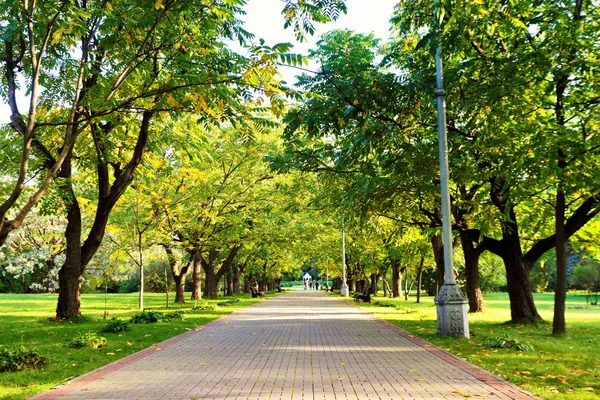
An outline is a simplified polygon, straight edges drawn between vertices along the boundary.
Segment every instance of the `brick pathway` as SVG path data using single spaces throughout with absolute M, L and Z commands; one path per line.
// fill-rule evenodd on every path
M 497 399 L 530 399 L 534 397 L 474 366 L 365 312 L 338 298 L 320 292 L 298 291 L 284 294 L 240 311 L 90 373 L 33 398 L 37 399 L 225 399 L 291 399 L 295 400 L 322 399 L 462 399 L 467 397 Z

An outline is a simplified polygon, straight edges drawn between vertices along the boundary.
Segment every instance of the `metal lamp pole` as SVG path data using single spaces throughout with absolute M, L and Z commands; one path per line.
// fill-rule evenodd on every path
M 455 281 L 452 254 L 452 239 L 450 205 L 447 138 L 446 123 L 446 112 L 445 93 L 443 85 L 443 72 L 441 56 L 441 42 L 436 50 L 436 81 L 437 87 L 436 92 L 438 119 L 438 138 L 440 173 L 440 181 L 443 228 L 444 260 L 444 270 L 445 274 L 444 283 L 435 299 L 438 321 L 438 334 L 450 336 L 469 338 L 469 330 L 466 305 L 467 301 Z M 437 10 L 437 0 L 433 0 L 435 5 Z
M 346 280 L 346 272 L 345 249 L 345 231 L 344 222 L 342 225 L 342 281 L 340 291 L 340 295 L 346 297 L 350 296 L 349 295 L 349 289 Z

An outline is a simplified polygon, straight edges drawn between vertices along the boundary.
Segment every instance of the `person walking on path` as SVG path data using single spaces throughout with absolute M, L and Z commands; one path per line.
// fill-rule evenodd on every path
M 319 292 L 291 291 L 239 311 L 90 373 L 33 398 L 37 400 L 66 399 L 226 399 L 237 400 L 288 399 L 295 400 L 318 399 L 463 399 L 467 398 L 490 399 L 532 399 L 536 397 L 511 384 L 355 307 L 350 301 Z

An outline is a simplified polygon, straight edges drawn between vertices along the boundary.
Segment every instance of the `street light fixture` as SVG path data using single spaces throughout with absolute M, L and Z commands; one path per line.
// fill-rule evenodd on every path
M 437 88 L 436 92 L 438 119 L 438 138 L 440 173 L 440 187 L 441 191 L 444 261 L 444 270 L 445 274 L 444 283 L 441 287 L 435 299 L 438 323 L 438 334 L 450 336 L 469 338 L 469 329 L 467 317 L 466 299 L 457 285 L 454 276 L 452 253 L 452 240 L 450 206 L 447 138 L 445 93 L 443 85 L 443 72 L 441 56 L 441 42 L 436 50 L 436 78 Z M 437 20 L 437 0 L 433 0 L 436 7 L 435 15 Z
M 340 292 L 341 296 L 345 297 L 349 297 L 349 289 L 346 280 L 346 267 L 345 244 L 345 232 L 344 221 L 342 224 L 342 281 L 340 289 Z

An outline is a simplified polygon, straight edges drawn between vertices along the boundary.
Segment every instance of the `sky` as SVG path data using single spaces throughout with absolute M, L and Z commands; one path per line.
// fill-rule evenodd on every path
M 264 38 L 265 44 L 271 46 L 277 43 L 288 42 L 293 43 L 295 48 L 290 51 L 294 53 L 307 54 L 308 50 L 314 47 L 320 36 L 330 30 L 337 29 L 350 29 L 360 33 L 372 33 L 378 38 L 387 39 L 389 31 L 389 22 L 398 0 L 346 0 L 348 10 L 347 14 L 342 14 L 338 21 L 325 24 L 315 24 L 316 31 L 314 36 L 308 36 L 308 40 L 303 43 L 296 42 L 292 28 L 283 29 L 284 21 L 281 12 L 284 5 L 283 0 L 249 0 L 245 8 L 247 15 L 243 18 L 247 30 L 255 34 L 257 39 Z M 298 71 L 288 67 L 283 67 L 281 71 L 284 80 L 292 84 Z M 0 102 L 0 123 L 10 123 L 10 112 L 7 105 Z M 27 110 L 27 99 L 21 98 L 19 102 L 22 113 Z
M 243 19 L 249 32 L 254 33 L 259 38 L 265 39 L 265 44 L 271 46 L 277 43 L 286 42 L 294 44 L 293 53 L 307 54 L 309 49 L 314 48 L 321 35 L 331 30 L 338 29 L 350 29 L 358 33 L 373 34 L 378 38 L 387 39 L 389 35 L 389 20 L 393 13 L 394 8 L 399 0 L 346 0 L 348 10 L 347 14 L 342 14 L 340 18 L 336 21 L 325 24 L 315 24 L 316 31 L 314 36 L 308 36 L 306 42 L 300 43 L 295 40 L 293 29 L 283 29 L 284 21 L 281 11 L 285 2 L 281 0 L 249 0 L 246 9 L 247 14 Z M 291 84 L 295 81 L 294 76 L 299 73 L 292 68 L 283 67 L 281 71 L 284 80 Z

